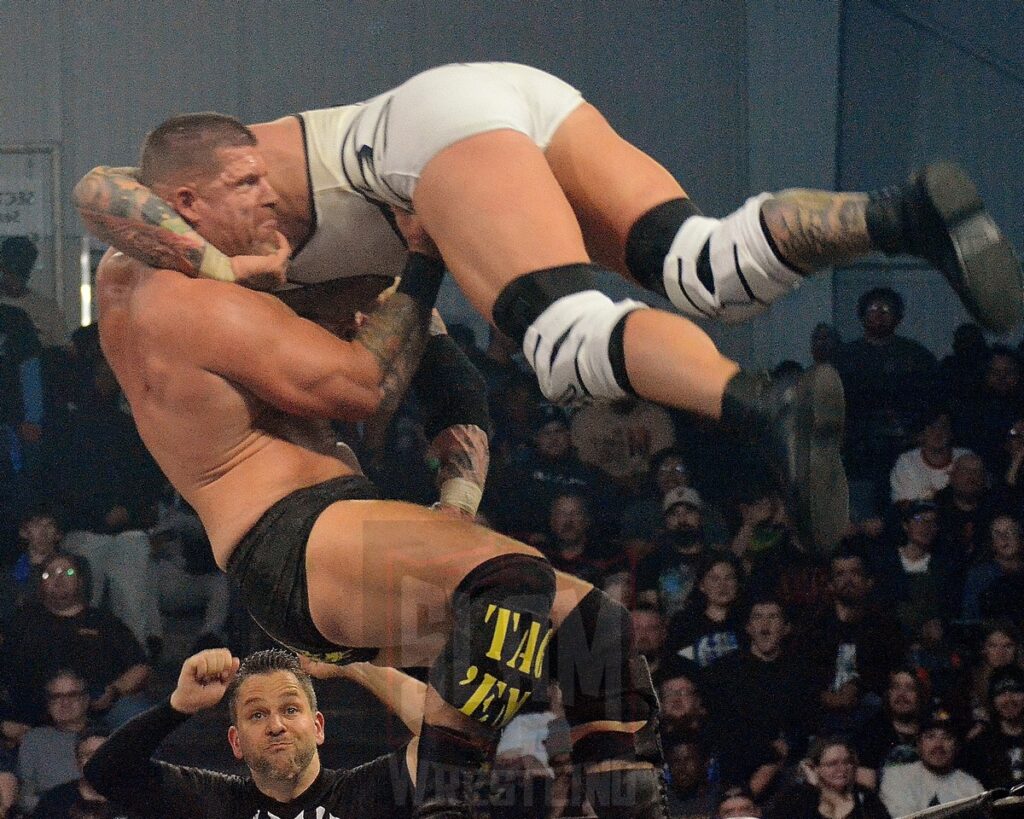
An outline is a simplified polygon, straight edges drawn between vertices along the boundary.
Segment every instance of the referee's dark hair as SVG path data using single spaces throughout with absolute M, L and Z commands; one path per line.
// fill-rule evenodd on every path
M 278 671 L 286 671 L 292 674 L 305 694 L 312 712 L 317 712 L 317 700 L 311 677 L 301 668 L 298 658 L 294 653 L 278 648 L 273 648 L 254 652 L 243 659 L 237 672 L 226 693 L 229 715 L 233 722 L 236 716 L 236 707 L 239 689 L 244 681 L 252 676 L 273 674 Z

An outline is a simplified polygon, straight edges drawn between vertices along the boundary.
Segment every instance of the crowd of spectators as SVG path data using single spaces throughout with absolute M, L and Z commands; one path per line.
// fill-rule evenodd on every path
M 896 331 L 906 308 L 898 293 L 878 287 L 857 304 L 864 336 L 844 343 L 828 324 L 814 329 L 809 357 L 837 367 L 848 395 L 846 461 L 851 480 L 852 524 L 832 555 L 809 554 L 796 540 L 757 455 L 687 416 L 630 399 L 571 412 L 544 403 L 516 351 L 494 333 L 483 350 L 465 327 L 449 328 L 485 376 L 492 401 L 492 463 L 479 522 L 539 547 L 556 567 L 595 583 L 631 610 L 637 647 L 649 661 L 662 704 L 661 726 L 673 816 L 895 817 L 990 788 L 1024 782 L 1024 675 L 1019 632 L 1024 624 L 1024 393 L 1019 350 L 988 343 L 973 324 L 959 327 L 944 361 Z M 81 766 L 107 733 L 149 703 L 154 668 L 162 658 L 166 618 L 195 615 L 194 648 L 230 643 L 244 617 L 213 563 L 198 519 L 169 487 L 145 449 L 98 344 L 95 326 L 57 335 L 43 299 L 17 306 L 35 257 L 22 241 L 6 240 L 0 250 L 4 297 L 0 302 L 0 377 L 4 381 L 0 455 L 1 675 L 5 698 L 0 713 L 0 815 L 105 815 L 102 802 L 80 777 Z M 435 492 L 417 407 L 409 402 L 394 421 L 382 452 L 361 452 L 368 473 L 388 496 L 430 504 Z M 555 710 L 525 714 L 504 739 L 498 763 L 551 780 L 568 752 L 567 733 Z M 339 436 L 358 445 L 357 430 L 339 428 Z

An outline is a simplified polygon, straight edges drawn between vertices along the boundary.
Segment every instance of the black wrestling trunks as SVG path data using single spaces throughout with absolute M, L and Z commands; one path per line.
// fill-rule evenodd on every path
M 312 528 L 323 511 L 337 501 L 360 499 L 380 499 L 380 492 L 372 482 L 359 474 L 333 479 L 294 491 L 271 506 L 241 540 L 228 560 L 227 575 L 239 584 L 243 602 L 255 622 L 273 639 L 289 649 L 315 660 L 340 665 L 371 660 L 379 653 L 377 648 L 349 648 L 327 641 L 318 631 L 309 614 L 305 553 Z

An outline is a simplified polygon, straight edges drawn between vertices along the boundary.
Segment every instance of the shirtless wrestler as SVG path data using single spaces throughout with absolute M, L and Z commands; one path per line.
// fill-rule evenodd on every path
M 409 355 L 408 332 L 428 315 L 443 272 L 438 262 L 412 252 L 397 291 L 372 312 L 349 343 L 302 319 L 275 297 L 225 282 L 191 278 L 110 252 L 97 271 L 101 344 L 131 406 L 140 434 L 166 475 L 203 520 L 217 563 L 234 579 L 253 618 L 277 641 L 312 656 L 336 662 L 371 660 L 386 665 L 429 665 L 431 669 L 419 750 L 418 809 L 420 816 L 464 816 L 466 798 L 451 771 L 474 771 L 487 756 L 494 733 L 520 709 L 549 665 L 558 677 L 573 734 L 575 759 L 592 787 L 614 795 L 608 777 L 629 780 L 628 800 L 607 799 L 600 816 L 660 816 L 663 809 L 651 729 L 657 700 L 633 645 L 626 611 L 583 581 L 554 572 L 534 549 L 482 528 L 408 504 L 378 500 L 377 489 L 352 466 L 336 457 L 333 438 L 320 435 L 326 419 L 361 419 L 374 410 L 396 361 Z M 208 241 L 232 255 L 257 253 L 275 244 L 275 196 L 253 134 L 229 117 L 200 115 L 173 121 L 187 138 L 169 140 L 159 127 L 147 140 L 141 176 Z
M 764 448 L 780 482 L 803 542 L 824 549 L 834 547 L 847 522 L 848 501 L 839 453 L 844 406 L 840 382 L 832 369 L 816 366 L 791 390 L 722 356 L 704 333 L 690 322 L 630 300 L 615 303 L 593 288 L 596 266 L 610 267 L 667 297 L 687 315 L 740 321 L 798 285 L 808 273 L 876 251 L 921 255 L 942 272 L 970 311 L 985 327 L 1002 333 L 1019 323 L 1022 312 L 1020 269 L 1010 247 L 961 170 L 945 163 L 926 167 L 901 185 L 868 194 L 794 190 L 756 196 L 723 220 L 704 218 L 669 172 L 619 136 L 575 88 L 534 68 L 506 63 L 444 65 L 362 104 L 313 111 L 254 127 L 280 199 L 281 229 L 298 249 L 289 275 L 299 280 L 317 276 L 324 251 L 341 253 L 351 274 L 364 265 L 397 268 L 400 251 L 379 208 L 384 205 L 417 213 L 464 292 L 480 312 L 520 344 L 549 400 L 613 399 L 630 393 L 719 420 L 725 429 Z M 127 177 L 100 168 L 88 175 L 75 193 L 80 212 L 96 235 L 155 264 L 219 278 L 234 278 L 231 263 Z M 248 272 L 245 259 L 236 261 L 240 276 Z

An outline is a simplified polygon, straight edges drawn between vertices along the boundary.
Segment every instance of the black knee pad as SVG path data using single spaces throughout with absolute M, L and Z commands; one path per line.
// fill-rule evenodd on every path
M 544 310 L 560 298 L 575 293 L 595 289 L 595 271 L 599 269 L 595 264 L 578 263 L 535 271 L 516 278 L 502 289 L 493 305 L 492 314 L 495 326 L 521 346 L 527 330 Z
M 646 288 L 662 295 L 666 295 L 663 279 L 664 260 L 682 224 L 692 216 L 701 215 L 701 211 L 687 198 L 676 198 L 656 206 L 641 216 L 633 225 L 627 238 L 625 253 L 626 264 L 630 274 Z
M 458 586 L 452 599 L 453 629 L 450 639 L 430 670 L 429 681 L 446 702 L 468 716 L 498 729 L 508 723 L 531 696 L 536 685 L 545 679 L 545 658 L 553 633 L 549 618 L 555 588 L 554 571 L 543 558 L 511 553 L 486 561 L 471 571 Z
M 595 588 L 577 606 L 559 627 L 552 645 L 550 661 L 561 688 L 566 718 L 571 727 L 606 720 L 625 722 L 648 721 L 657 713 L 657 699 L 649 677 L 635 648 L 630 615 L 626 609 Z M 636 757 L 635 735 L 611 731 L 590 734 L 574 747 L 573 755 L 578 761 L 630 757 Z

